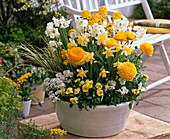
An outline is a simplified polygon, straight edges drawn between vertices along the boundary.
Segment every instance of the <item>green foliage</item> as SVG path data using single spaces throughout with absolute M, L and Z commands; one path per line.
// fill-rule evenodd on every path
M 50 139 L 48 138 L 54 139 L 58 139 L 65 134 L 67 134 L 67 131 L 66 131 L 59 129 L 44 129 L 42 125 L 41 127 L 35 124 L 35 120 L 34 122 L 31 118 L 30 121 L 28 123 L 24 124 L 22 124 L 20 123 L 18 127 L 19 131 L 18 129 L 19 133 L 18 131 L 19 135 L 19 139 Z M 52 132 L 55 131 L 57 132 Z
M 42 46 L 46 45 L 42 38 L 44 37 L 44 33 L 46 24 L 50 21 L 53 16 L 57 18 L 61 17 L 61 15 L 66 16 L 65 12 L 61 10 L 54 10 L 45 8 L 51 5 L 52 1 L 48 0 L 43 1 L 39 0 L 37 1 L 39 6 L 32 6 L 32 4 L 28 7 L 28 3 L 32 3 L 33 2 L 29 0 L 21 1 L 15 0 L 11 1 L 11 0 L 4 1 L 6 0 L 2 0 L 3 5 L 1 3 L 0 10 L 2 11 L 0 14 L 0 33 L 1 31 L 0 37 L 0 41 L 4 43 L 6 43 L 10 41 L 16 41 L 17 43 L 21 42 L 25 44 L 24 40 L 25 41 L 29 44 L 35 45 L 39 47 L 44 47 Z M 58 1 L 53 1 L 53 6 L 53 7 L 57 8 L 54 5 Z M 23 9 L 24 5 L 27 5 L 25 10 Z
M 20 98 L 19 93 L 16 89 L 16 85 L 13 81 L 8 78 L 4 77 L 0 77 L 0 137 L 5 138 L 3 139 L 10 138 L 14 137 L 12 130 L 14 129 L 15 125 L 17 122 L 17 117 L 19 113 L 21 108 L 20 106 L 21 96 Z
M 149 5 L 151 9 L 153 15 L 156 20 L 156 18 L 161 19 L 170 19 L 170 13 L 169 15 L 170 11 L 170 1 L 168 0 L 159 0 L 161 1 L 154 0 L 148 0 Z M 134 14 L 134 18 L 141 19 L 145 19 L 146 17 L 144 13 L 143 9 L 141 5 L 138 5 Z
M 4 44 L 5 43 L 0 42 L 0 59 L 2 59 L 2 62 L 0 67 L 1 71 L 0 76 L 3 76 L 5 73 L 5 76 L 10 77 L 8 78 L 14 79 L 18 78 L 20 75 L 20 67 L 23 63 L 23 59 L 20 57 L 17 47 L 16 47 L 18 44 L 12 42 Z
M 27 124 L 19 124 L 18 128 L 19 130 L 18 129 L 19 133 L 19 139 L 33 139 L 42 138 L 46 138 L 44 137 L 48 138 L 49 135 L 50 137 L 50 130 L 46 129 L 43 129 L 43 127 L 38 127 L 40 126 L 36 125 L 34 121 L 30 120 Z

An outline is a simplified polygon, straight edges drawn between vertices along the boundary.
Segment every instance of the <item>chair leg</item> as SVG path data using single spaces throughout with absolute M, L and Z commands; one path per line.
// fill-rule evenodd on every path
M 170 81 L 170 62 L 169 58 L 165 49 L 164 42 L 163 40 L 160 45 L 160 42 L 159 44 L 159 48 L 160 54 L 164 63 L 166 69 L 168 74 L 168 76 L 153 83 L 149 85 L 148 85 L 146 89 L 143 88 L 142 91 L 146 91 L 152 88 L 164 83 L 168 81 Z M 147 60 L 148 56 L 144 56 L 142 60 L 144 62 Z M 156 49 L 154 51 L 158 48 L 157 45 L 154 47 Z
M 162 43 L 160 47 L 159 48 L 160 53 L 165 66 L 168 74 L 170 77 L 170 61 L 164 46 L 164 41 L 162 41 Z

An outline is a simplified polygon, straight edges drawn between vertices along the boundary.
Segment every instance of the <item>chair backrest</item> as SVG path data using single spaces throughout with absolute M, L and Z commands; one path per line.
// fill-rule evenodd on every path
M 122 8 L 139 4 L 142 4 L 143 9 L 148 20 L 149 19 L 153 19 L 153 15 L 152 14 L 149 6 L 147 0 L 63 0 L 64 4 L 71 8 L 75 10 L 74 14 L 74 16 L 72 12 L 72 16 L 70 13 L 71 16 L 69 17 L 71 18 L 75 17 L 74 18 L 73 20 L 77 17 L 76 15 L 80 16 L 80 11 L 84 10 L 88 10 L 93 11 L 98 10 L 100 6 L 104 6 L 107 7 L 108 11 L 115 10 Z M 109 21 L 111 21 L 111 19 L 109 16 Z

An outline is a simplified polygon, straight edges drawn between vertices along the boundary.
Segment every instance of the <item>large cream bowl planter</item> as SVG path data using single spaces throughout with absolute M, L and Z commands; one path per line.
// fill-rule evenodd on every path
M 60 101 L 59 100 L 56 104 L 55 102 L 56 107 L 56 112 L 62 128 L 66 130 L 70 133 L 75 134 L 80 136 L 91 137 L 102 137 L 111 136 L 119 133 L 124 130 L 123 129 L 128 118 L 130 111 L 129 106 L 129 102 L 121 103 L 116 106 L 110 105 L 112 106 L 100 105 L 93 109 L 88 108 L 89 112 L 84 109 L 80 111 L 76 104 L 71 109 L 68 102 Z

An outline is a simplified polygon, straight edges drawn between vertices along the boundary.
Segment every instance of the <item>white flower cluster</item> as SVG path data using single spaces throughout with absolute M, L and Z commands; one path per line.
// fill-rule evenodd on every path
M 136 40 L 139 40 L 143 38 L 146 34 L 147 29 L 143 28 L 139 26 L 134 26 L 133 30 L 135 31 Z
M 107 84 L 105 86 L 105 91 L 110 90 L 114 90 L 116 85 L 116 81 L 110 80 L 109 80 Z
M 122 19 L 118 19 L 114 21 L 114 23 L 113 30 L 116 31 L 120 31 L 121 32 L 122 31 L 123 32 L 127 30 L 129 22 L 127 18 L 126 17 L 122 15 Z
M 69 27 L 71 20 L 69 20 L 65 19 L 62 15 L 61 19 L 57 19 L 54 17 L 52 18 L 53 22 L 51 22 L 47 23 L 45 34 L 51 38 L 56 38 L 54 37 L 59 38 L 60 34 L 58 30 L 58 28 L 65 28 Z
M 73 72 L 69 71 L 71 70 L 66 70 L 64 71 L 63 72 L 63 73 L 60 72 L 56 74 L 56 78 L 51 78 L 53 79 L 47 78 L 44 80 L 44 87 L 45 93 L 46 91 L 49 95 L 49 98 L 52 99 L 53 102 L 57 102 L 55 101 L 59 100 L 58 95 L 61 94 L 62 90 L 61 92 L 61 89 L 66 87 L 66 83 L 67 84 L 71 83 L 71 79 L 73 76 Z
M 31 72 L 31 73 L 37 75 L 35 76 L 41 78 L 42 76 L 47 74 L 46 70 L 42 67 L 33 67 L 32 66 L 31 71 L 30 70 L 29 68 L 31 67 L 29 67 L 25 69 L 25 73 L 29 72 Z

